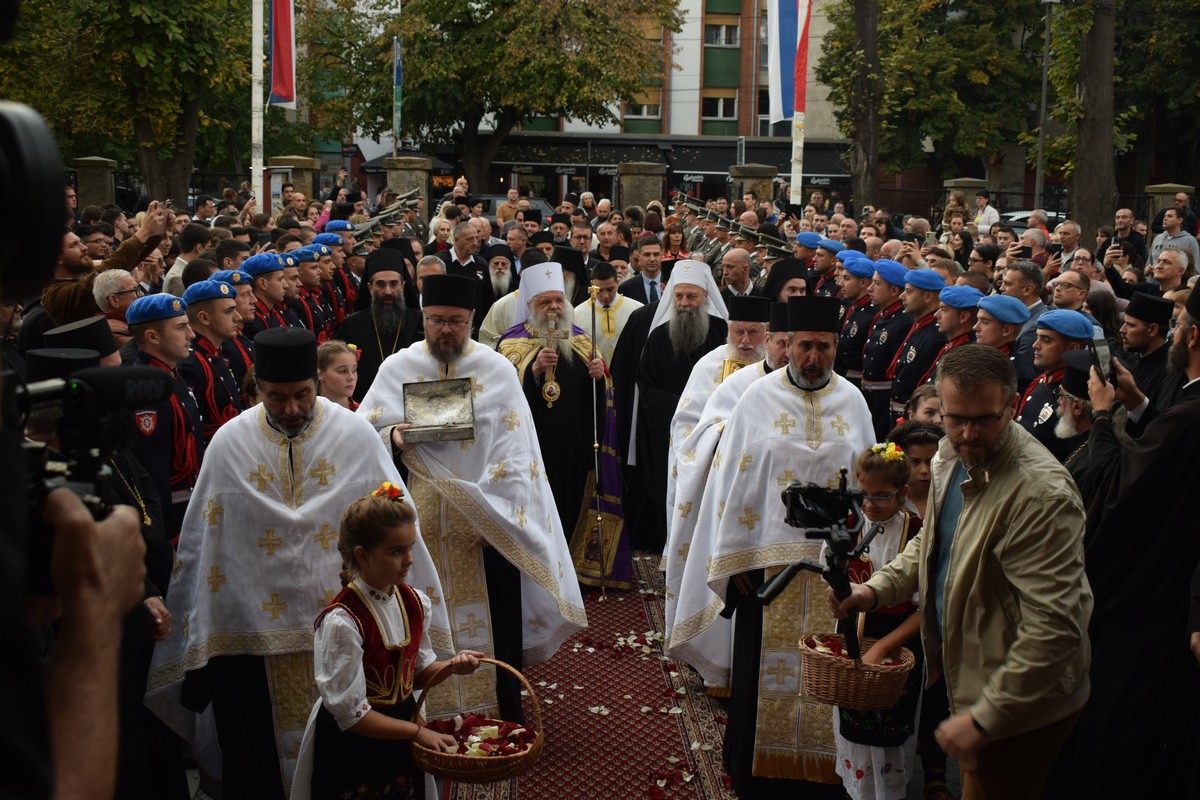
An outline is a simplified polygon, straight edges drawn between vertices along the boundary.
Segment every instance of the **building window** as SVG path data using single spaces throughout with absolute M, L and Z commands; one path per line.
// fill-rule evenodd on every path
M 738 29 L 738 25 L 734 24 L 729 25 L 721 24 L 709 24 L 705 26 L 705 46 L 737 47 L 739 42 Z
M 736 107 L 736 97 L 703 97 L 702 102 L 702 118 L 723 120 L 730 119 L 736 119 L 737 114 Z
M 659 104 L 627 103 L 624 107 L 624 116 L 626 119 L 633 118 L 656 119 L 661 118 L 661 107 Z
M 760 19 L 759 30 L 759 64 L 761 69 L 767 69 L 770 57 L 769 46 L 769 34 L 767 18 L 765 16 Z

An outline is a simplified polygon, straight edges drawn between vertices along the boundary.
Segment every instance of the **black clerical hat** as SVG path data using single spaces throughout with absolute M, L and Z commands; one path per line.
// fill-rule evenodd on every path
M 728 321 L 735 321 L 765 323 L 770 321 L 770 302 L 766 297 L 746 296 L 729 296 L 725 301 L 728 312 Z
M 772 302 L 770 309 L 770 318 L 768 329 L 771 333 L 788 332 L 788 304 L 785 302 Z
M 45 332 L 43 341 L 47 348 L 65 348 L 91 350 L 97 352 L 101 358 L 105 357 L 117 351 L 118 346 L 106 318 L 101 316 L 94 316 L 57 327 Z
M 435 274 L 423 278 L 422 307 L 449 306 L 472 310 L 475 306 L 475 280 L 459 275 Z
M 1092 352 L 1086 349 L 1067 351 L 1063 357 L 1065 368 L 1061 384 L 1061 390 L 1076 398 L 1083 400 L 1089 400 L 1088 382 L 1093 364 Z
M 259 380 L 284 383 L 296 382 L 314 379 L 317 374 L 317 342 L 314 333 L 301 328 L 288 327 L 264 330 L 254 337 L 255 357 L 255 377 Z
M 775 263 L 771 268 L 763 287 L 762 295 L 772 301 L 778 300 L 778 295 L 787 282 L 795 278 L 803 278 L 807 279 L 808 271 L 807 265 L 799 259 L 793 258 L 785 258 Z
M 404 261 L 404 256 L 398 249 L 390 248 L 381 248 L 366 256 L 365 263 L 363 281 L 369 283 L 373 275 L 378 272 L 393 271 L 399 273 L 402 281 L 407 278 L 407 270 Z
M 400 236 L 385 240 L 379 244 L 380 250 L 393 250 L 400 253 L 403 257 L 415 265 L 418 260 L 413 250 L 411 240 L 406 237 Z
M 53 379 L 63 379 L 80 370 L 100 366 L 100 355 L 93 349 L 54 347 L 28 350 L 25 355 L 26 369 L 26 382 L 31 383 Z
M 620 245 L 615 245 L 610 248 L 608 260 L 609 262 L 616 261 L 628 262 L 630 257 L 630 248 Z
M 507 259 L 511 262 L 515 260 L 511 248 L 506 244 L 495 244 L 490 247 L 488 254 L 488 262 L 497 257 L 503 257 Z
M 539 231 L 529 237 L 528 242 L 529 246 L 535 246 L 539 244 L 546 243 L 554 244 L 554 239 L 553 234 L 548 231 Z
M 788 299 L 788 332 L 814 332 L 841 333 L 840 302 L 836 297 L 814 296 L 793 296 Z
M 542 222 L 542 215 L 540 209 L 529 209 L 523 210 L 523 221 L 528 221 L 540 223 Z
M 1130 299 L 1125 314 L 1146 324 L 1158 324 L 1164 333 L 1173 313 L 1175 303 L 1162 297 L 1152 296 L 1143 292 L 1135 292 Z

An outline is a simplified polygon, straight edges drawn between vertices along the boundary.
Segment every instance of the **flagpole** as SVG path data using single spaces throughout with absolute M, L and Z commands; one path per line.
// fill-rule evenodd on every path
M 797 109 L 794 115 L 792 130 L 792 148 L 790 184 L 791 188 L 790 203 L 803 206 L 802 188 L 805 130 L 805 112 Z
M 263 93 L 263 76 L 264 0 L 252 0 L 252 57 L 251 118 L 251 178 L 252 190 L 258 201 L 258 212 L 272 213 L 273 209 L 270 198 L 264 189 L 263 120 L 264 116 Z

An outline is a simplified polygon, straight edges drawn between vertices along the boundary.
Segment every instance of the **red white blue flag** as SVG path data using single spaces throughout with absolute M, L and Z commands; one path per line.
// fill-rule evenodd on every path
M 812 6 L 811 0 L 771 0 L 768 16 L 768 59 L 770 114 L 770 123 L 793 119 L 795 113 L 806 111 L 806 90 L 809 48 L 809 29 Z
M 269 40 L 270 44 L 270 104 L 291 109 L 296 109 L 296 85 L 294 11 L 292 0 L 270 0 Z

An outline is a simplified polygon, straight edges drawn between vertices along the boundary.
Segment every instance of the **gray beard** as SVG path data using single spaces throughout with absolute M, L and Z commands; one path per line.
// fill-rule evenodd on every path
M 312 422 L 315 416 L 316 404 L 306 413 L 284 420 L 272 415 L 268 410 L 266 414 L 267 420 L 272 427 L 290 437 L 298 436 L 306 430 Z
M 807 379 L 801 371 L 789 363 L 787 368 L 789 377 L 798 388 L 808 391 L 814 391 L 822 388 L 828 384 L 831 379 L 832 369 L 824 371 L 818 379 L 812 380 Z
M 561 360 L 566 364 L 571 364 L 576 356 L 570 338 L 555 340 L 555 348 Z M 530 332 L 546 330 L 550 329 L 550 322 L 546 315 L 537 313 L 530 309 L 528 320 L 526 324 L 527 328 Z M 565 311 L 555 322 L 558 329 L 570 331 L 573 321 L 573 308 L 567 305 Z
M 498 298 L 508 293 L 508 273 L 501 273 L 491 272 L 490 274 L 494 297 Z
M 378 331 L 382 335 L 395 335 L 401 328 L 404 322 L 405 310 L 404 300 L 401 294 L 393 298 L 393 304 L 386 304 L 382 296 L 372 296 L 371 303 L 371 313 Z
M 1056 438 L 1061 439 L 1070 439 L 1080 434 L 1073 419 L 1068 416 L 1061 416 L 1055 426 L 1054 431 Z
M 765 344 L 760 344 L 750 353 L 744 355 L 740 349 L 732 343 L 728 343 L 726 347 L 727 356 L 732 359 L 740 360 L 744 360 L 752 363 L 764 360 L 766 353 L 766 348 Z
M 682 308 L 674 307 L 668 322 L 670 338 L 673 350 L 678 355 L 688 355 L 700 348 L 707 338 L 709 327 L 709 315 L 702 309 Z

